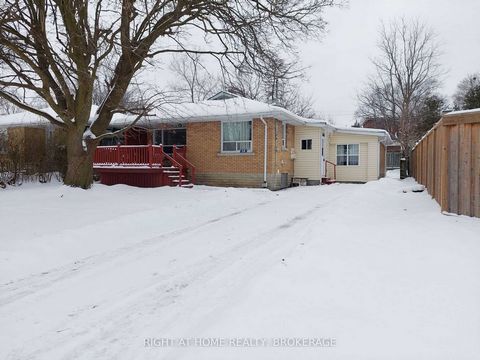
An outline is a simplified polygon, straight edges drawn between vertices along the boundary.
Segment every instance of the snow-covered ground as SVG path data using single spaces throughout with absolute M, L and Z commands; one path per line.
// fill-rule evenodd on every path
M 437 204 L 425 193 L 412 193 L 413 181 L 388 178 L 362 185 L 339 185 L 295 188 L 277 192 L 264 190 L 198 187 L 191 189 L 166 188 L 140 189 L 123 186 L 106 187 L 98 185 L 89 192 L 57 185 L 25 185 L 17 189 L 0 190 L 0 359 L 292 359 L 480 359 L 480 219 L 442 215 Z M 334 346 L 276 346 L 279 339 L 299 339 L 332 341 Z M 189 347 L 173 346 L 169 341 L 190 341 Z M 247 338 L 259 346 L 242 347 Z M 225 347 L 198 346 L 221 342 Z

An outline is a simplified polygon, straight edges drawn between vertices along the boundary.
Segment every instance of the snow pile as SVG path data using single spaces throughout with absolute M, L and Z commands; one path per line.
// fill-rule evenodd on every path
M 305 119 L 281 107 L 239 96 L 233 98 L 218 100 L 207 100 L 194 103 L 168 103 L 164 104 L 157 109 L 154 116 L 140 120 L 142 124 L 151 126 L 155 124 L 173 122 L 220 121 L 235 121 L 250 120 L 254 118 L 267 117 L 271 117 L 297 125 L 303 125 L 307 123 Z
M 480 263 L 480 220 L 459 216 L 441 216 L 438 205 L 425 193 L 402 192 L 407 187 L 415 187 L 415 181 L 388 178 L 363 185 L 351 184 L 296 188 L 274 193 L 264 190 L 211 188 L 198 186 L 191 190 L 173 188 L 145 189 L 97 186 L 90 192 L 53 185 L 35 186 L 4 191 L 0 195 L 0 227 L 3 231 L 0 243 L 0 319 L 0 358 L 5 359 L 246 359 L 453 359 L 477 359 L 480 353 Z M 308 346 L 321 339 L 334 341 L 332 346 Z M 179 339 L 190 340 L 190 346 L 173 346 Z M 222 338 L 228 345 L 216 346 Z M 284 338 L 284 345 L 274 342 Z

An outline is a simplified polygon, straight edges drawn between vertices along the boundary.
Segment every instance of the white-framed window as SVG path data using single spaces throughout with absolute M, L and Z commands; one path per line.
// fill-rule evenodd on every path
M 355 166 L 359 165 L 359 144 L 343 144 L 341 145 L 337 145 L 337 165 L 344 166 Z
M 7 153 L 8 149 L 8 130 L 6 129 L 0 129 L 0 154 L 2 154 Z
M 282 148 L 283 150 L 287 149 L 287 124 L 286 122 L 282 122 Z
M 311 150 L 312 148 L 312 139 L 302 139 L 301 142 L 301 149 L 304 150 Z
M 246 153 L 252 151 L 252 121 L 240 121 L 236 122 L 222 122 L 222 147 L 221 151 L 229 153 Z

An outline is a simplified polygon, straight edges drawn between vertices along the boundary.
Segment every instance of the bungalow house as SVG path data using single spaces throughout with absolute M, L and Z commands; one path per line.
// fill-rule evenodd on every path
M 345 182 L 365 182 L 377 179 L 385 175 L 385 145 L 391 139 L 385 130 L 356 128 L 339 128 L 321 120 L 303 118 L 283 108 L 238 96 L 223 91 L 211 99 L 197 103 L 167 104 L 154 114 L 139 121 L 134 130 L 128 132 L 118 145 L 99 146 L 95 160 L 95 169 L 101 176 L 102 182 L 107 184 L 122 183 L 141 186 L 154 186 L 164 184 L 187 185 L 191 179 L 197 184 L 220 186 L 263 187 L 275 190 L 287 187 L 294 183 L 314 185 L 336 181 Z M 120 128 L 128 123 L 125 118 L 117 117 L 112 123 L 112 128 Z
M 293 182 L 312 184 L 319 184 L 332 181 L 349 182 L 364 182 L 381 178 L 385 173 L 385 145 L 392 141 L 386 131 L 377 129 L 351 128 L 338 128 L 324 121 L 300 117 L 283 108 L 238 96 L 226 92 L 222 92 L 203 102 L 167 105 L 158 110 L 155 115 L 142 120 L 137 125 L 142 127 L 148 141 L 155 145 L 162 145 L 167 148 L 176 145 L 185 148 L 185 156 L 195 169 L 195 183 L 222 186 L 266 187 L 273 190 L 287 187 Z M 122 120 L 113 122 L 113 126 L 122 127 Z M 97 170 L 103 170 L 101 164 Z

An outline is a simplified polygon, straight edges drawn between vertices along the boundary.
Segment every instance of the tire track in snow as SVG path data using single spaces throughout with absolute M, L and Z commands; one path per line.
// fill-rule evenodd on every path
M 44 343 L 50 344 L 50 349 L 37 349 L 29 355 L 41 356 L 45 355 L 47 359 L 54 342 L 58 344 L 52 347 L 57 350 L 63 346 L 68 354 L 67 358 L 83 357 L 91 350 L 101 355 L 105 349 L 92 348 L 91 345 L 96 343 L 108 347 L 107 341 L 102 341 L 98 339 L 111 339 L 120 328 L 132 334 L 139 316 L 145 316 L 146 311 L 158 316 L 158 308 L 167 308 L 176 302 L 187 291 L 193 287 L 201 287 L 204 282 L 235 266 L 240 262 L 255 263 L 258 270 L 258 264 L 264 262 L 263 255 L 272 253 L 272 250 L 278 250 L 278 245 L 282 238 L 277 235 L 295 227 L 298 223 L 311 220 L 318 210 L 326 206 L 328 201 L 336 201 L 345 194 L 328 199 L 324 202 L 317 204 L 298 215 L 290 217 L 278 224 L 215 256 L 215 261 L 207 257 L 193 264 L 180 273 L 175 269 L 154 281 L 151 285 L 146 288 L 137 289 L 134 293 L 117 303 L 115 307 L 100 319 L 93 316 L 88 323 L 78 327 L 76 332 L 71 330 L 77 328 L 70 321 L 68 327 L 64 329 L 61 336 L 54 336 L 55 340 L 51 339 L 45 339 Z M 162 320 L 163 328 L 167 328 L 176 322 L 176 315 L 167 313 L 166 318 Z M 75 337 L 75 345 L 70 349 L 71 343 L 68 341 Z M 193 308 L 198 303 L 198 299 L 191 299 Z M 86 309 L 87 313 L 94 315 L 94 309 Z M 298 246 L 297 242 L 293 241 L 288 246 Z M 230 283 L 230 288 L 239 284 Z M 249 276 L 244 273 L 242 279 Z M 232 264 L 232 256 L 236 259 Z M 257 254 L 251 257 L 252 253 Z
M 38 290 L 43 290 L 47 287 L 58 282 L 71 277 L 74 273 L 79 272 L 86 268 L 114 260 L 116 258 L 140 249 L 147 251 L 147 247 L 165 246 L 164 242 L 173 241 L 174 237 L 181 235 L 193 233 L 204 227 L 245 213 L 260 206 L 264 206 L 278 199 L 267 200 L 248 207 L 193 225 L 188 226 L 163 234 L 158 235 L 124 247 L 118 248 L 112 251 L 104 252 L 86 257 L 69 264 L 27 277 L 0 285 L 0 306 L 6 305 L 23 297 L 34 293 Z

